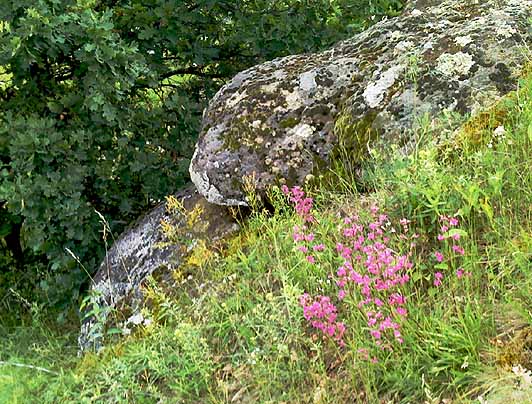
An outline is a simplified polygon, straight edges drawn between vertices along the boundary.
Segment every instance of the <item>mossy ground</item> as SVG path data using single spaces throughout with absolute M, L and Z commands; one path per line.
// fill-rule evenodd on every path
M 532 268 L 532 74 L 525 75 L 518 93 L 507 96 L 503 108 L 493 107 L 468 121 L 457 134 L 446 131 L 444 124 L 426 123 L 417 149 L 406 158 L 393 151 L 375 153 L 358 176 L 337 173 L 337 187 L 323 186 L 310 191 L 315 200 L 316 238 L 333 247 L 338 235 L 339 215 L 364 209 L 376 202 L 394 219 L 408 217 L 422 236 L 415 270 L 418 281 L 410 287 L 409 319 L 403 331 L 405 343 L 391 353 L 381 355 L 377 364 L 360 360 L 356 349 L 368 340 L 360 316 L 346 309 L 342 314 L 348 328 L 348 342 L 345 348 L 316 336 L 304 321 L 298 299 L 303 292 L 335 294 L 333 277 L 339 262 L 332 247 L 321 254 L 319 265 L 310 265 L 295 248 L 291 231 L 299 220 L 278 191 L 271 194 L 276 213 L 257 210 L 237 237 L 215 251 L 199 253 L 175 277 L 176 285 L 169 287 L 154 281 L 147 290 L 148 299 L 143 313 L 152 323 L 137 328 L 132 335 L 116 341 L 100 353 L 76 357 L 76 326 L 52 331 L 34 307 L 29 323 L 1 328 L 0 402 L 11 403 L 349 403 L 532 403 L 532 386 L 525 369 L 531 370 Z M 437 219 L 442 214 L 459 216 L 466 234 L 463 268 L 473 274 L 465 283 L 450 276 L 440 292 L 426 285 L 431 272 L 430 254 L 434 247 L 430 239 L 437 234 Z M 55 373 L 15 365 L 39 366 Z M 359 189 L 375 191 L 360 195 Z

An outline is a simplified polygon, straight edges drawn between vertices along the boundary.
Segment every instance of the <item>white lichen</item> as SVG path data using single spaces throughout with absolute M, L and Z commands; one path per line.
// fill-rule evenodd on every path
M 464 47 L 471 43 L 472 41 L 472 39 L 469 34 L 464 36 L 459 36 L 455 38 L 455 42 L 459 45 L 463 47 Z
M 403 66 L 395 66 L 385 71 L 387 72 L 382 73 L 380 78 L 376 81 L 369 84 L 366 88 L 363 94 L 364 99 L 366 103 L 370 108 L 374 108 L 378 106 L 384 99 L 386 91 L 394 84 L 400 73 L 403 69 Z
M 316 76 L 316 72 L 314 71 L 308 71 L 310 72 L 305 72 L 300 75 L 299 78 L 299 87 L 304 91 L 310 92 L 311 91 L 316 88 L 317 84 L 315 80 Z
M 402 54 L 409 51 L 416 46 L 415 45 L 412 41 L 407 40 L 399 42 L 397 45 L 396 45 L 394 50 L 396 54 Z
M 315 128 L 307 124 L 301 123 L 300 123 L 288 131 L 287 135 L 289 136 L 293 136 L 304 139 L 309 138 L 314 132 Z
M 226 100 L 226 104 L 228 108 L 233 108 L 237 105 L 244 99 L 247 97 L 247 92 L 245 89 L 242 92 L 238 91 L 233 94 Z
M 502 24 L 498 24 L 495 28 L 495 32 L 498 38 L 509 38 L 513 36 L 513 35 L 517 33 L 516 29 L 512 27 L 505 23 L 500 23 Z
M 440 73 L 446 76 L 450 77 L 466 75 L 468 73 L 475 63 L 471 55 L 467 53 L 459 52 L 454 54 L 444 53 L 438 58 L 437 63 L 436 70 Z
M 205 197 L 208 202 L 219 205 L 230 206 L 248 206 L 245 202 L 238 200 L 224 197 L 216 187 L 211 182 L 206 172 L 201 172 L 195 171 L 194 164 L 190 164 L 189 171 L 190 177 L 199 193 Z M 197 148 L 191 161 L 195 160 L 199 149 Z

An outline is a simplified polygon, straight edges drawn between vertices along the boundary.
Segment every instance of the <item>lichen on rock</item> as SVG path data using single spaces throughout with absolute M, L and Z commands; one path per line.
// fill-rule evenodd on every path
M 436 115 L 445 110 L 454 111 L 464 114 L 473 112 L 515 88 L 516 76 L 526 61 L 523 45 L 532 43 L 528 20 L 532 15 L 532 0 L 490 0 L 477 2 L 419 0 L 409 2 L 402 16 L 380 22 L 364 32 L 321 53 L 289 56 L 261 64 L 238 74 L 217 93 L 205 111 L 202 128 L 190 169 L 191 176 L 198 189 L 210 202 L 223 205 L 246 205 L 243 177 L 254 175 L 258 193 L 264 193 L 268 186 L 280 180 L 299 185 L 319 166 L 328 166 L 338 141 L 334 128 L 339 114 L 349 113 L 353 128 L 359 120 L 384 140 L 409 142 L 408 135 L 417 117 L 427 114 Z

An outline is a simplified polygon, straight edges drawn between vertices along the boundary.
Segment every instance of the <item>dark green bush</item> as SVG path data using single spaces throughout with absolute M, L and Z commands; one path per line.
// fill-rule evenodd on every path
M 400 1 L 266 0 L 171 0 L 3 0 L 0 4 L 0 185 L 0 252 L 1 276 L 10 273 L 30 280 L 53 305 L 65 304 L 73 298 L 88 275 L 66 249 L 72 251 L 88 271 L 95 271 L 105 251 L 97 211 L 109 220 L 113 233 L 119 233 L 126 224 L 187 181 L 187 168 L 197 133 L 202 109 L 221 84 L 235 73 L 260 61 L 287 54 L 322 48 L 369 24 L 369 15 L 384 16 L 400 9 Z

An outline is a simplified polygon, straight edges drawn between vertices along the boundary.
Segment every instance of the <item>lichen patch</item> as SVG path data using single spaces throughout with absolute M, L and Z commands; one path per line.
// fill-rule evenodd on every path
M 303 91 L 310 92 L 315 89 L 317 85 L 316 80 L 316 72 L 314 71 L 310 71 L 304 73 L 300 75 L 299 80 L 299 86 Z
M 369 84 L 366 88 L 363 94 L 364 99 L 367 105 L 371 108 L 376 108 L 384 99 L 386 92 L 395 82 L 399 75 L 403 70 L 403 66 L 394 66 L 382 73 L 380 78 L 376 81 Z
M 467 75 L 475 63 L 471 55 L 467 53 L 462 52 L 458 52 L 454 54 L 445 53 L 441 55 L 437 60 L 436 70 L 440 73 L 446 76 L 451 77 L 457 77 Z
M 307 124 L 301 123 L 288 131 L 288 135 L 290 136 L 294 136 L 305 139 L 310 137 L 314 133 L 315 129 L 314 127 Z
M 469 44 L 473 41 L 470 35 L 466 35 L 462 36 L 459 36 L 455 38 L 455 42 L 459 45 L 463 47 L 467 46 Z

